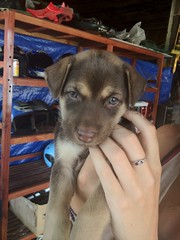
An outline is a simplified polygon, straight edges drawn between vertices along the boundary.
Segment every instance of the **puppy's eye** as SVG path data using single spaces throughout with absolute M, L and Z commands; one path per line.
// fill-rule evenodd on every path
M 112 105 L 110 106 L 115 106 L 119 104 L 120 102 L 120 100 L 118 98 L 114 97 L 110 97 L 107 102 L 107 104 Z
M 71 91 L 66 94 L 72 99 L 78 99 L 79 97 L 79 93 L 75 91 Z

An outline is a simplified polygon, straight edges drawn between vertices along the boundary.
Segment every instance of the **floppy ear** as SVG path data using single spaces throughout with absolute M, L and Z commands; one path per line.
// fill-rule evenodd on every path
M 143 93 L 145 89 L 146 84 L 146 80 L 130 65 L 125 63 L 123 67 L 124 67 L 125 73 L 125 77 L 127 81 L 128 93 L 128 101 L 129 107 L 133 107 L 134 105 L 138 100 Z
M 52 93 L 54 98 L 57 98 L 62 91 L 63 87 L 70 69 L 75 59 L 75 57 L 73 56 L 69 56 L 60 60 L 56 63 L 46 68 L 45 73 L 45 77 L 44 77 L 47 82 Z

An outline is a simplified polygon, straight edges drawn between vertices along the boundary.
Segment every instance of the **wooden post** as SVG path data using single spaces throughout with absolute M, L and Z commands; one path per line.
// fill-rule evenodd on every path
M 157 84 L 156 86 L 158 90 L 155 94 L 153 105 L 153 110 L 152 115 L 154 125 L 156 123 L 156 119 L 158 104 L 159 99 L 160 89 L 162 74 L 164 63 L 164 56 L 163 56 L 157 60 L 158 69 L 157 76 Z
M 2 226 L 1 233 L 1 237 L 0 239 L 5 240 L 7 239 L 8 212 L 8 198 L 9 190 L 8 192 L 9 186 L 9 167 L 10 149 L 11 127 L 11 114 L 12 102 L 13 80 L 13 63 L 14 41 L 14 12 L 7 10 L 5 14 L 6 15 L 5 22 L 5 27 L 6 31 L 4 31 L 4 58 L 3 81 L 3 98 L 2 111 L 3 115 L 2 120 L 2 132 L 1 143 L 2 147 L 1 160 L 1 175 L 2 197 L 2 213 L 1 228 Z

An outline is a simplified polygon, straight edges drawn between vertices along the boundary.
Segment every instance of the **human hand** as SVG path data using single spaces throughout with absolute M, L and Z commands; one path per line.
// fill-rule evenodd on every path
M 90 148 L 90 156 L 100 180 L 105 193 L 106 200 L 110 210 L 112 221 L 113 232 L 116 238 L 122 240 L 156 240 L 157 236 L 159 192 L 160 184 L 161 167 L 159 154 L 159 150 L 155 128 L 151 123 L 138 113 L 130 111 L 126 111 L 124 117 L 131 121 L 140 132 L 137 136 L 128 130 L 120 126 L 113 131 L 111 137 L 107 139 L 98 147 Z M 136 165 L 135 164 L 139 159 L 143 159 L 142 164 Z M 106 160 L 107 158 L 111 166 L 111 168 Z

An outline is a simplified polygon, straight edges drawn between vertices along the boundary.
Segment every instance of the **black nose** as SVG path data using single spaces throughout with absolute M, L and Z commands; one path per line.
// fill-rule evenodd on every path
M 94 129 L 87 128 L 83 127 L 77 129 L 78 139 L 83 142 L 88 143 L 92 142 L 97 134 L 97 131 Z

